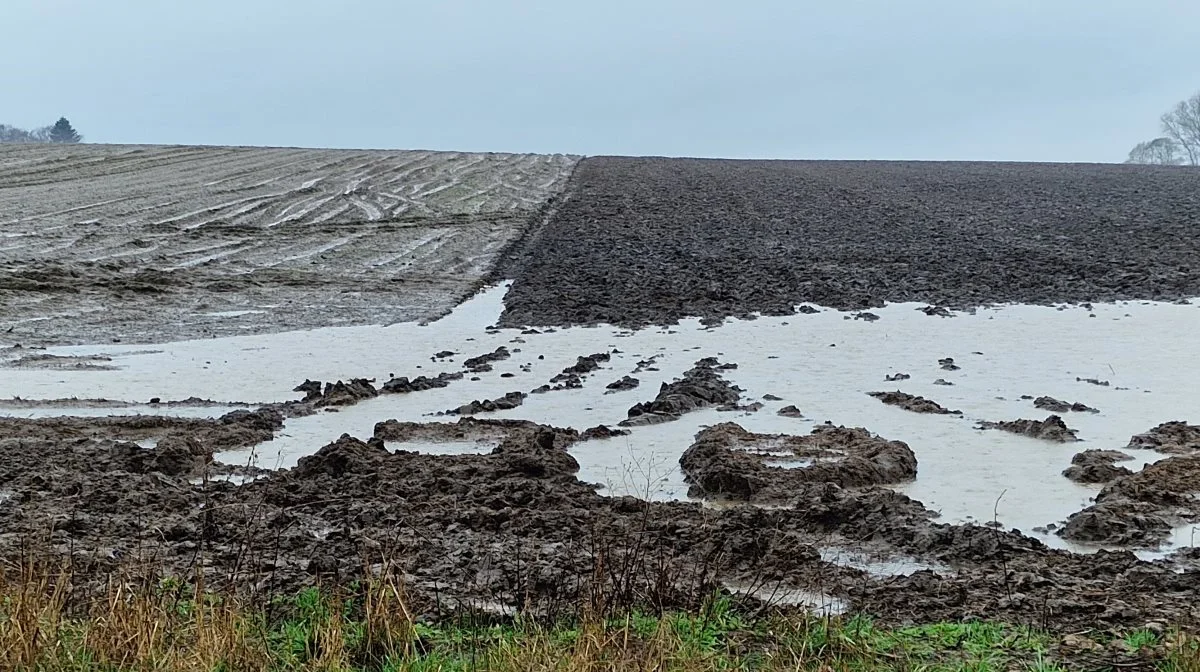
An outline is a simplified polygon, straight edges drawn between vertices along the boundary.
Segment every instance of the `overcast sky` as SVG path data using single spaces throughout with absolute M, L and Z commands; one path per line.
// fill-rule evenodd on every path
M 0 122 L 31 128 L 67 115 L 89 142 L 184 143 L 800 158 L 871 158 L 1120 161 L 1135 142 L 1157 135 L 1157 117 L 1171 105 L 1200 89 L 1200 2 L 1194 0 L 311 0 L 2 0 L 0 9 Z

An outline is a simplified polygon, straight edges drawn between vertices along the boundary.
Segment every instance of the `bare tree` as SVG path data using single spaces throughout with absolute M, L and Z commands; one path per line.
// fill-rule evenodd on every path
M 25 143 L 36 142 L 32 133 L 23 129 L 4 124 L 0 124 L 0 143 Z
M 49 126 L 28 130 L 5 124 L 0 124 L 0 143 L 24 144 L 39 143 L 48 143 L 52 141 L 52 137 L 53 127 Z
M 1200 91 L 1190 98 L 1177 104 L 1172 110 L 1163 115 L 1161 119 L 1162 127 L 1165 136 L 1177 143 L 1190 165 L 1200 166 Z
M 1131 164 L 1180 165 L 1184 162 L 1179 145 L 1176 141 L 1168 137 L 1162 137 L 1140 143 L 1131 150 L 1126 163 Z

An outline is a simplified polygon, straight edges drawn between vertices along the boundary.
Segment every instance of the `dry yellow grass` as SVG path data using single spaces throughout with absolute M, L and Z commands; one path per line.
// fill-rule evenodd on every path
M 114 581 L 91 596 L 79 597 L 70 575 L 59 566 L 28 564 L 0 573 L 0 670 L 43 672 L 271 672 L 281 670 L 333 672 L 370 672 L 495 670 L 505 672 L 536 670 L 636 672 L 657 671 L 704 672 L 723 670 L 1058 670 L 1091 668 L 1083 657 L 1053 663 L 1053 640 L 1045 634 L 989 623 L 937 624 L 899 630 L 880 629 L 863 619 L 847 621 L 800 616 L 748 620 L 719 599 L 698 613 L 653 615 L 630 613 L 619 619 L 592 619 L 550 627 L 519 620 L 501 625 L 483 621 L 431 624 L 418 622 L 407 606 L 402 583 L 389 576 L 352 591 L 307 591 L 274 602 L 278 610 L 174 583 L 151 585 Z M 1141 631 L 1121 640 L 1142 653 L 1128 659 L 1147 668 L 1176 672 L 1200 672 L 1200 644 L 1180 635 L 1157 638 Z

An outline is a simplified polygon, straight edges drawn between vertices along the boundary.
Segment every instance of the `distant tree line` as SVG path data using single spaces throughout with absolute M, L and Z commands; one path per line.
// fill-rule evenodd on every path
M 1162 136 L 1136 145 L 1130 152 L 1126 163 L 1165 165 L 1183 165 L 1200 166 L 1200 91 L 1190 98 L 1180 102 L 1173 108 L 1164 114 L 1160 119 Z
M 27 130 L 4 124 L 0 124 L 0 143 L 56 143 L 69 144 L 81 142 L 83 138 L 72 126 L 64 116 L 53 125 Z

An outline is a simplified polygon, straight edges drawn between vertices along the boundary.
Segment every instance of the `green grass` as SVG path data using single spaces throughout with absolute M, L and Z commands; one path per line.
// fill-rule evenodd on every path
M 1123 640 L 1127 648 L 1132 651 L 1139 651 L 1158 644 L 1160 640 L 1158 634 L 1148 629 L 1138 629 L 1126 634 Z

